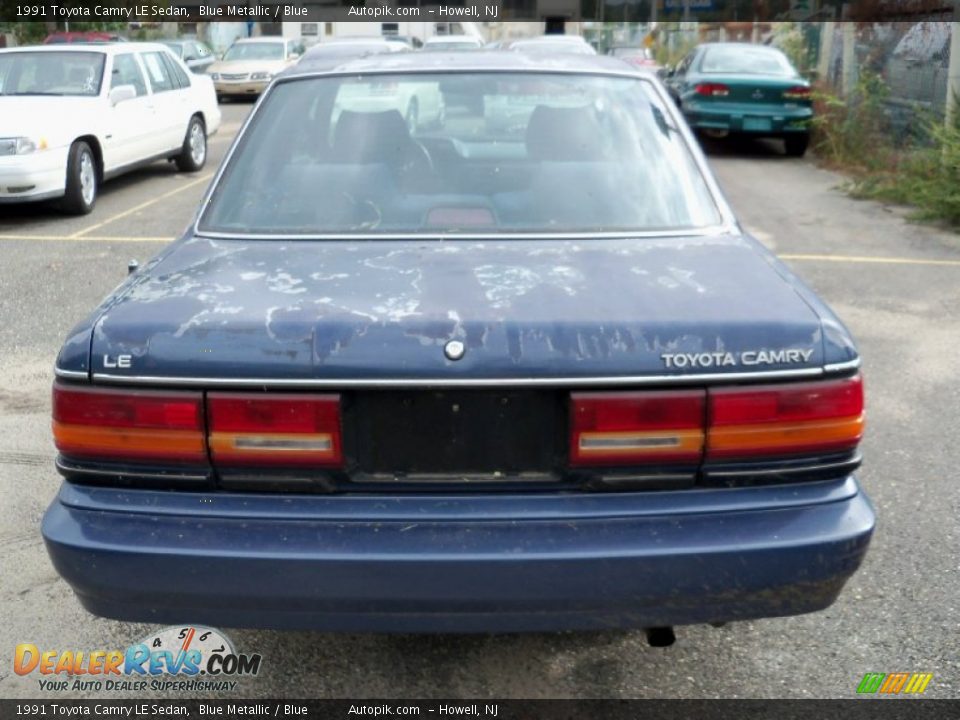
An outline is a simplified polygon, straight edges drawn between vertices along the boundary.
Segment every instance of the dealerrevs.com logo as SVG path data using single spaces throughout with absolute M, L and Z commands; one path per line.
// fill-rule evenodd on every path
M 168 691 L 172 690 L 229 691 L 236 689 L 238 677 L 258 675 L 261 667 L 262 655 L 237 653 L 231 641 L 219 630 L 201 626 L 171 626 L 150 635 L 122 650 L 42 650 L 35 644 L 23 643 L 16 646 L 14 657 L 14 671 L 19 675 L 39 674 L 38 685 L 40 690 L 47 692 L 101 691 L 136 692 L 146 690 Z

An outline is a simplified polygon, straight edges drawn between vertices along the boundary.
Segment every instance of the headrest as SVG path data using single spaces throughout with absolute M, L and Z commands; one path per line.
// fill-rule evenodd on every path
M 380 112 L 368 112 L 342 111 L 337 120 L 332 143 L 333 157 L 340 161 L 364 163 L 377 162 L 389 163 L 398 157 L 408 153 L 412 140 L 407 125 L 399 111 L 394 109 Z
M 604 154 L 600 126 L 592 109 L 588 106 L 568 108 L 539 105 L 533 110 L 527 127 L 526 138 L 528 155 L 531 159 L 561 161 L 594 161 L 603 160 Z

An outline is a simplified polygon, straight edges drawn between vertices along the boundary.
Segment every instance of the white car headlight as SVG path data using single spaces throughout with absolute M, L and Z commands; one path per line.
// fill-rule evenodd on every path
M 27 137 L 17 137 L 13 138 L 0 138 L 0 156 L 19 155 L 31 154 L 39 149 L 46 149 L 46 142 L 43 138 L 39 142 Z
M 258 80 L 268 80 L 272 78 L 272 73 L 268 72 L 256 72 L 251 74 L 250 79 L 255 81 Z
M 220 79 L 220 77 L 219 73 L 210 73 L 209 76 L 211 79 L 215 81 Z

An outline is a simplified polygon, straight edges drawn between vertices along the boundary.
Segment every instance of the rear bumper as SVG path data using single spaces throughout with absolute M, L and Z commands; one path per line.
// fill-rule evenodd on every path
M 724 130 L 762 135 L 781 135 L 791 133 L 809 132 L 813 113 L 812 109 L 808 107 L 783 108 L 779 107 L 769 108 L 739 104 L 684 102 L 683 111 L 689 125 L 694 128 Z
M 660 626 L 799 614 L 827 608 L 863 559 L 875 524 L 874 511 L 852 476 L 843 480 L 791 486 L 683 492 L 504 496 L 291 497 L 158 492 L 83 488 L 66 483 L 44 518 L 43 533 L 53 563 L 90 612 L 112 618 L 162 623 L 191 622 L 223 626 L 360 631 L 445 632 L 496 632 Z

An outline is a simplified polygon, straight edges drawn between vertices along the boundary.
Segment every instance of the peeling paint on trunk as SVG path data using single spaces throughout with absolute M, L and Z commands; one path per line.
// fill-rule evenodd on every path
M 824 360 L 823 320 L 832 328 L 831 357 L 852 357 L 851 342 L 830 312 L 808 301 L 802 285 L 749 237 L 722 236 L 652 239 L 433 241 L 262 241 L 185 238 L 109 300 L 94 329 L 91 363 L 94 373 L 102 370 L 102 355 L 132 354 L 131 374 L 179 377 L 212 376 L 228 378 L 426 378 L 588 377 L 692 372 L 665 366 L 662 354 L 798 349 L 809 358 L 804 367 L 822 367 Z M 455 364 L 444 357 L 443 345 L 452 338 L 464 342 L 467 354 Z

